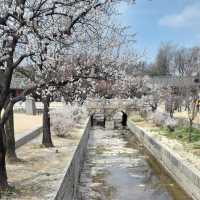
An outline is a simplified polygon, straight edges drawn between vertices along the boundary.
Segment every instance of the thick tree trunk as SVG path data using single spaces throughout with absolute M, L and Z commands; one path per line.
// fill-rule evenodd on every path
M 42 101 L 44 105 L 43 118 L 43 136 L 42 143 L 45 147 L 49 148 L 47 147 L 52 147 L 54 146 L 52 142 L 51 134 L 50 125 L 49 107 L 49 103 L 50 101 L 49 97 L 46 97 L 45 99 L 44 97 Z
M 5 159 L 6 151 L 5 147 L 4 142 L 5 135 L 4 128 L 1 124 L 0 126 L 0 191 L 3 190 L 7 189 L 8 187 L 7 177 L 6 166 Z
M 9 163 L 10 162 L 14 162 L 18 161 L 15 149 L 15 144 L 14 127 L 14 122 L 13 109 L 12 109 L 9 117 L 5 125 L 6 139 L 6 157 Z

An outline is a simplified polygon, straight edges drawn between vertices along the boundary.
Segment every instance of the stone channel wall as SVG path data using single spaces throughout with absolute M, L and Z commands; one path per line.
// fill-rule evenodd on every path
M 16 144 L 15 142 L 16 149 L 22 146 L 38 136 L 42 133 L 42 126 L 40 126 L 35 128 L 29 132 L 22 135 L 20 135 L 20 138 L 16 138 Z
M 78 200 L 77 197 L 77 190 L 80 174 L 84 161 L 84 157 L 87 150 L 87 145 L 89 137 L 89 131 L 91 127 L 90 120 L 88 120 L 87 126 L 86 126 L 82 137 L 74 155 L 70 165 L 65 171 L 66 171 L 65 175 L 59 186 L 59 188 L 56 195 L 53 199 L 54 200 Z
M 174 152 L 163 145 L 161 143 L 151 136 L 146 131 L 141 128 L 134 125 L 133 122 L 128 121 L 128 126 L 131 132 L 136 135 L 136 136 L 145 147 L 157 160 L 175 180 L 188 194 L 190 196 L 195 200 L 200 200 L 200 172 L 186 161 Z

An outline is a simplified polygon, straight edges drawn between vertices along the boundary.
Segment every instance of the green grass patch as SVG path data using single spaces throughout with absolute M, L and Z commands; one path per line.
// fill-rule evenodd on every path
M 178 127 L 174 130 L 176 131 L 171 132 L 166 128 L 165 127 L 161 127 L 159 130 L 159 134 L 162 135 L 163 135 L 171 139 L 176 139 L 183 142 L 189 143 L 189 136 L 190 132 L 189 128 L 184 128 Z M 191 133 L 191 143 L 199 142 L 200 140 L 200 130 L 195 128 L 192 128 Z M 200 146 L 199 144 L 198 144 L 197 145 L 199 148 Z
M 141 122 L 145 120 L 139 115 L 135 115 L 131 117 L 130 120 L 134 122 Z

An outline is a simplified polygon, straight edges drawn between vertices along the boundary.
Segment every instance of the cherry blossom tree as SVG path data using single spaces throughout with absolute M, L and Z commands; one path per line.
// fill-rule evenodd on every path
M 118 27 L 111 23 L 106 22 L 100 18 L 95 20 L 95 23 L 92 24 L 94 30 L 91 32 L 84 30 L 86 34 L 83 37 L 80 33 L 78 41 L 73 41 L 73 38 L 70 38 L 70 42 L 66 42 L 71 46 L 65 44 L 67 43 L 62 40 L 58 45 L 54 43 L 52 44 L 48 43 L 48 49 L 46 44 L 44 48 L 39 48 L 44 50 L 40 52 L 39 57 L 32 56 L 31 59 L 34 64 L 33 70 L 27 70 L 23 68 L 18 69 L 19 72 L 28 78 L 37 85 L 40 85 L 34 93 L 34 96 L 42 101 L 44 105 L 43 122 L 43 139 L 42 144 L 46 147 L 52 147 L 53 145 L 51 138 L 50 123 L 50 118 L 48 114 L 50 99 L 54 99 L 55 93 L 62 93 L 67 103 L 76 100 L 83 102 L 87 97 L 93 93 L 96 83 L 101 80 L 107 81 L 113 79 L 120 78 L 121 75 L 119 65 L 120 49 L 125 43 L 126 34 L 125 33 L 126 29 Z
M 109 16 L 113 4 L 120 1 L 114 1 L 106 0 L 102 1 L 96 0 L 72 0 L 68 1 L 58 0 L 15 0 L 11 1 L 7 0 L 1 0 L 0 15 L 0 80 L 1 78 L 0 87 L 0 111 L 1 115 L 0 126 L 0 189 L 4 189 L 8 187 L 5 160 L 6 150 L 4 142 L 4 138 L 6 137 L 4 129 L 4 125 L 8 118 L 13 105 L 18 101 L 23 99 L 34 90 L 44 87 L 44 83 L 40 83 L 24 91 L 22 95 L 10 99 L 10 84 L 15 70 L 21 65 L 25 63 L 32 63 L 34 59 L 37 64 L 40 59 L 44 61 L 48 57 L 39 57 L 51 46 L 56 45 L 58 41 L 64 41 L 70 37 L 76 39 L 76 33 L 80 33 L 81 29 L 84 28 L 89 27 L 88 20 L 91 16 L 98 15 L 99 12 L 106 12 Z M 42 69 L 44 65 L 37 65 L 36 66 Z M 51 86 L 56 81 L 50 81 Z M 3 108 L 6 109 L 4 113 L 2 112 Z M 68 43 L 63 44 L 68 46 Z

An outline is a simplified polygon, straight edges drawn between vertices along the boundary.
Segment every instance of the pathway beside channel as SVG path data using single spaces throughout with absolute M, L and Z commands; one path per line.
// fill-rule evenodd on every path
M 90 132 L 90 137 L 88 145 L 88 150 L 83 169 L 80 178 L 78 197 L 79 200 L 146 200 L 191 200 L 170 177 L 167 177 L 166 173 L 162 174 L 162 170 L 157 170 L 160 172 L 156 174 L 156 170 L 152 169 L 152 166 L 148 160 L 149 156 L 142 152 L 144 152 L 138 144 L 136 139 L 132 137 L 128 130 L 109 130 L 99 127 L 94 127 Z M 129 137 L 129 141 L 125 140 Z

